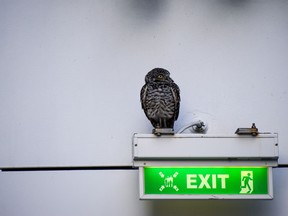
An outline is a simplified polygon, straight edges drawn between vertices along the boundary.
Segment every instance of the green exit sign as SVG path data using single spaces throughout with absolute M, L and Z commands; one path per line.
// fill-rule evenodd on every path
M 215 199 L 272 199 L 272 168 L 268 167 L 140 167 L 140 198 L 145 199 Z

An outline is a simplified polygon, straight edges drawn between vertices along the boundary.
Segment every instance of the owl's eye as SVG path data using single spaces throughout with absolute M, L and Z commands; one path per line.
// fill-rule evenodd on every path
M 162 73 L 161 75 L 160 73 L 158 76 L 159 79 L 162 79 L 163 77 Z

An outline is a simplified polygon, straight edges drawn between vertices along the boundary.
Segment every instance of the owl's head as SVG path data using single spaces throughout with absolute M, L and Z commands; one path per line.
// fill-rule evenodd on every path
M 161 68 L 156 68 L 152 69 L 150 72 L 149 71 L 145 77 L 145 81 L 146 83 L 155 82 L 172 82 L 174 81 L 170 78 L 170 74 L 168 70 Z

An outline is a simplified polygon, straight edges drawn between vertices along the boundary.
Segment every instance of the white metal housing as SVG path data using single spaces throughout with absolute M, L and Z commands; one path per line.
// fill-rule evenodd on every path
M 133 138 L 133 158 L 135 166 L 142 166 L 153 163 L 163 164 L 164 163 L 177 164 L 181 163 L 198 165 L 207 164 L 227 164 L 233 165 L 246 164 L 254 164 L 269 166 L 276 166 L 278 159 L 278 134 L 262 134 L 256 137 L 250 136 L 226 135 L 201 135 L 181 134 L 177 134 L 173 136 L 160 136 L 160 137 L 150 134 L 135 134 Z

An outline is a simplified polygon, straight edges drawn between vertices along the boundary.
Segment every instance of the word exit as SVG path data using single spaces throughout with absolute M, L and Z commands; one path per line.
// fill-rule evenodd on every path
M 201 189 L 203 188 L 212 189 L 210 188 L 215 189 L 220 187 L 221 189 L 225 189 L 226 187 L 226 181 L 229 177 L 229 175 L 227 174 L 205 174 L 207 175 L 199 174 L 187 174 L 186 181 L 187 179 L 187 189 Z

